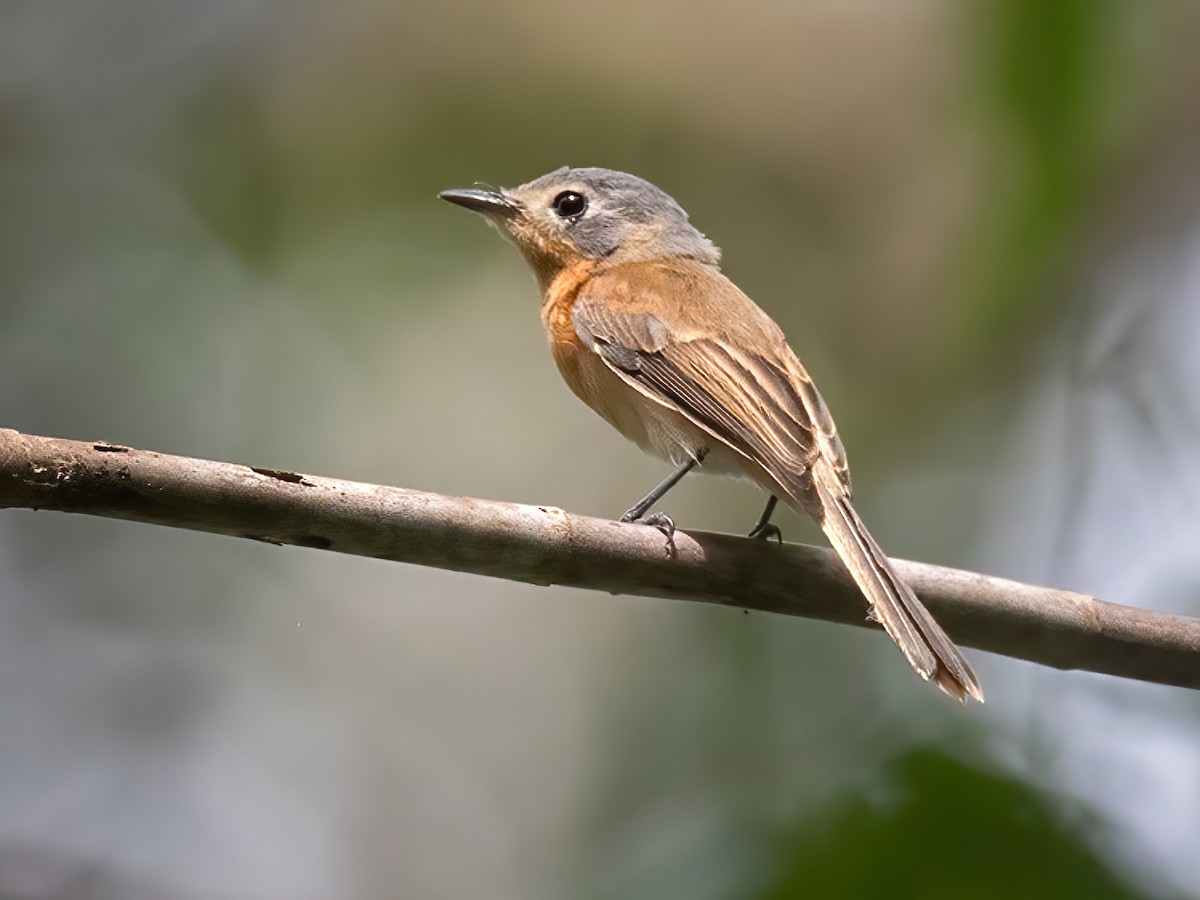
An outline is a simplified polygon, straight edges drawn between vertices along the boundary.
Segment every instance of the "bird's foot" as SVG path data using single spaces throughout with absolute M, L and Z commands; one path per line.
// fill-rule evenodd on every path
M 783 543 L 781 530 L 777 525 L 770 523 L 762 523 L 754 527 L 748 535 L 750 539 L 769 541 L 773 537 L 781 544 Z
M 650 526 L 658 529 L 666 537 L 666 553 L 669 558 L 674 558 L 676 554 L 676 547 L 674 541 L 674 537 L 676 529 L 673 519 L 665 513 L 652 513 L 638 516 L 636 508 L 626 512 L 621 518 L 621 522 Z
M 768 540 L 773 536 L 782 545 L 782 534 L 779 528 L 771 523 L 771 518 L 778 502 L 778 497 L 772 494 L 769 498 L 757 523 L 747 536 L 751 539 Z

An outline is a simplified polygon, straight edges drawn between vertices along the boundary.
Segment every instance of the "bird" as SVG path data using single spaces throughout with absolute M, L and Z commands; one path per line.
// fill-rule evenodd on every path
M 518 249 L 535 277 L 542 301 L 541 317 L 557 369 L 572 391 L 614 428 L 649 454 L 674 464 L 672 472 L 621 519 L 660 527 L 671 543 L 675 525 L 667 515 L 648 511 L 691 470 L 746 477 L 769 493 L 769 501 L 751 537 L 782 539 L 770 519 L 778 500 L 815 519 L 868 603 L 868 617 L 880 623 L 918 675 L 957 700 L 984 699 L 969 662 L 897 573 L 854 508 L 846 452 L 826 403 L 777 324 L 720 270 L 720 250 L 690 222 L 686 211 L 665 191 L 635 175 L 599 167 L 563 167 L 514 188 L 501 188 L 478 182 L 474 188 L 442 191 L 439 198 L 480 214 Z

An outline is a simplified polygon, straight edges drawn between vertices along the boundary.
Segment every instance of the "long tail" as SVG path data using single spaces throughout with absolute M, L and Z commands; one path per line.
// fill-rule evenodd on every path
M 973 671 L 959 650 L 896 572 L 855 511 L 844 487 L 826 461 L 819 461 L 812 474 L 823 508 L 821 527 L 869 603 L 872 615 L 899 647 L 911 665 L 923 679 L 932 681 L 944 692 L 965 703 L 969 696 L 981 702 L 984 698 Z

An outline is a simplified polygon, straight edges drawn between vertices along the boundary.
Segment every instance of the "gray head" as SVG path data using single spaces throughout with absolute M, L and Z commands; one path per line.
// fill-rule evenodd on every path
M 439 197 L 481 213 L 516 243 L 544 286 L 562 269 L 582 258 L 595 261 L 630 262 L 672 257 L 685 257 L 715 265 L 719 260 L 719 250 L 689 222 L 686 212 L 667 194 L 642 178 L 608 169 L 564 167 L 516 188 L 445 191 Z

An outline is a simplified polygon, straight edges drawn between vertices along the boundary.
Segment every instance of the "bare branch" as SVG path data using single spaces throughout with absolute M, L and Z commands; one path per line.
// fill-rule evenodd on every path
M 0 508 L 50 509 L 130 520 L 475 573 L 541 585 L 559 584 L 617 593 L 709 602 L 868 627 L 863 600 L 832 552 L 804 545 L 778 546 L 726 535 L 701 532 L 677 533 L 675 556 L 667 556 L 663 536 L 654 528 L 567 514 L 559 509 L 462 498 L 161 454 L 107 444 L 51 439 L 0 429 Z M 921 563 L 897 561 L 897 568 L 955 640 L 963 644 L 1064 669 L 1080 669 L 1200 689 L 1200 619 L 1153 613 L 1084 596 Z

